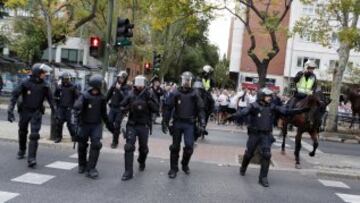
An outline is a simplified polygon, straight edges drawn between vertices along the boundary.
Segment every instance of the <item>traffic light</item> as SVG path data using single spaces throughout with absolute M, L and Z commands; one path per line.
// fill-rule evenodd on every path
M 156 51 L 154 51 L 153 54 L 153 63 L 154 71 L 159 71 L 160 69 L 161 60 L 161 56 L 159 53 L 158 55 Z
M 101 41 L 99 37 L 95 36 L 96 37 L 90 37 L 90 55 L 94 57 L 98 57 L 99 55 L 99 49 Z
M 152 68 L 150 63 L 145 63 L 144 66 L 144 70 L 145 74 L 150 74 L 151 72 L 151 70 Z
M 118 18 L 117 25 L 116 34 L 115 47 L 119 47 L 130 46 L 132 45 L 132 43 L 129 38 L 131 38 L 133 37 L 133 33 L 132 29 L 134 28 L 134 24 L 131 24 L 129 20 L 129 19 L 125 18 L 127 19 Z

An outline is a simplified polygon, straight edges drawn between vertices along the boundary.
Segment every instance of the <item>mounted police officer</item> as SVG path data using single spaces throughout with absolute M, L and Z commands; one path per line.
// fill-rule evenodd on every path
M 213 72 L 213 68 L 209 65 L 205 65 L 203 68 L 202 73 L 202 78 L 201 80 L 203 89 L 205 90 L 203 97 L 205 109 L 206 119 L 206 125 L 208 121 L 211 114 L 212 114 L 215 107 L 215 102 L 211 94 L 212 88 L 216 87 L 215 86 L 215 82 L 212 77 Z
M 121 125 L 124 115 L 121 113 L 120 108 L 120 104 L 123 100 L 129 93 L 131 89 L 129 85 L 127 85 L 127 83 L 128 75 L 126 71 L 120 71 L 118 75 L 117 74 L 117 79 L 115 83 L 111 86 L 107 94 L 106 99 L 107 102 L 111 101 L 109 105 L 110 109 L 109 114 L 108 114 L 110 122 L 114 123 L 114 130 L 113 137 L 111 145 L 111 148 L 115 148 L 118 146 L 120 131 Z
M 192 87 L 192 83 L 194 76 L 189 72 L 184 72 L 181 76 L 181 86 L 178 90 L 174 92 L 168 107 L 165 111 L 169 112 L 173 112 L 173 125 L 171 126 L 169 125 L 170 121 L 170 114 L 163 114 L 168 116 L 163 118 L 162 127 L 162 131 L 166 134 L 169 129 L 173 139 L 172 144 L 170 147 L 170 170 L 168 174 L 169 178 L 174 178 L 177 176 L 178 168 L 178 162 L 181 143 L 182 135 L 184 135 L 185 146 L 183 149 L 183 155 L 181 163 L 182 165 L 182 169 L 186 174 L 190 174 L 189 164 L 194 148 L 194 139 L 195 123 L 198 117 L 200 124 L 199 131 L 205 131 L 205 117 L 204 106 L 203 101 L 200 96 L 196 93 Z
M 12 92 L 12 95 L 8 109 L 8 121 L 13 122 L 15 119 L 14 112 L 14 108 L 17 101 L 20 96 L 22 100 L 18 106 L 19 118 L 19 150 L 17 154 L 17 159 L 23 159 L 25 155 L 27 139 L 28 129 L 29 122 L 31 126 L 31 131 L 29 136 L 28 157 L 28 167 L 36 167 L 36 156 L 38 145 L 38 141 L 40 138 L 39 130 L 40 131 L 42 119 L 42 115 L 44 114 L 45 108 L 43 105 L 44 100 L 47 99 L 51 109 L 54 110 L 54 106 L 50 88 L 45 81 L 46 73 L 50 68 L 45 64 L 38 63 L 33 65 L 31 74 L 30 78 L 26 79 Z
M 104 96 L 101 92 L 103 84 L 103 77 L 99 75 L 92 75 L 89 80 L 89 88 L 84 92 L 80 96 L 76 101 L 74 105 L 74 123 L 77 128 L 76 139 L 78 143 L 78 162 L 79 166 L 78 170 L 81 174 L 85 172 L 87 177 L 92 178 L 97 178 L 99 174 L 96 168 L 97 163 L 102 145 L 101 141 L 102 137 L 102 130 L 103 132 L 102 121 L 103 121 L 110 132 L 114 131 L 113 123 L 110 122 L 107 115 L 107 111 L 106 100 Z M 87 159 L 87 152 L 88 142 L 89 138 L 91 143 L 90 148 L 88 160 Z
M 294 97 L 290 100 L 288 105 L 290 108 L 294 108 L 296 103 L 301 100 L 305 98 L 306 96 L 311 95 L 314 93 L 317 87 L 317 79 L 315 73 L 314 75 L 314 70 L 317 66 L 315 62 L 312 60 L 308 60 L 305 64 L 304 66 L 305 70 L 303 71 L 299 71 L 296 75 L 294 79 L 293 79 L 296 86 L 296 91 L 295 89 Z
M 134 87 L 130 94 L 124 100 L 120 105 L 123 111 L 128 111 L 129 113 L 128 121 L 126 125 L 126 130 L 125 135 L 126 143 L 124 146 L 125 156 L 124 154 L 125 164 L 125 171 L 122 177 L 122 181 L 130 180 L 133 176 L 133 165 L 134 153 L 135 149 L 136 137 L 138 137 L 139 145 L 139 154 L 138 158 L 139 168 L 140 172 L 145 170 L 145 162 L 149 151 L 148 146 L 148 141 L 149 133 L 151 129 L 151 117 L 152 113 L 159 111 L 159 106 L 155 98 L 151 97 L 150 91 L 146 88 L 146 79 L 143 75 L 139 75 L 135 77 L 134 83 Z
M 246 108 L 235 114 L 231 115 L 228 119 L 233 119 L 250 115 L 250 121 L 248 127 L 248 133 L 249 137 L 246 146 L 246 150 L 242 162 L 240 169 L 240 175 L 244 176 L 249 163 L 255 152 L 258 147 L 260 148 L 260 153 L 261 157 L 260 164 L 261 165 L 259 178 L 259 182 L 262 186 L 267 187 L 269 186 L 268 179 L 267 179 L 269 168 L 270 161 L 271 157 L 271 145 L 275 140 L 272 134 L 273 127 L 273 123 L 275 114 L 291 115 L 304 112 L 309 109 L 297 109 L 291 110 L 279 106 L 273 105 L 271 101 L 273 92 L 267 88 L 261 88 L 258 93 L 256 102 L 252 103 Z
M 56 132 L 57 130 L 56 135 L 57 136 L 54 142 L 57 143 L 61 142 L 63 136 L 62 135 L 63 124 L 66 122 L 68 130 L 71 136 L 72 141 L 74 141 L 75 135 L 75 127 L 72 123 L 71 121 L 72 115 L 71 116 L 73 106 L 75 102 L 79 95 L 79 93 L 78 89 L 71 81 L 72 75 L 68 72 L 64 72 L 61 76 L 60 78 L 61 82 L 56 88 L 56 89 L 54 93 L 54 97 L 56 105 Z

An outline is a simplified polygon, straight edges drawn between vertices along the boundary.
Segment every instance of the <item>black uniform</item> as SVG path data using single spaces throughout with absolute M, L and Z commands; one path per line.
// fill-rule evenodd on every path
M 25 80 L 13 91 L 8 110 L 9 121 L 12 122 L 14 119 L 14 115 L 13 113 L 15 105 L 17 101 L 20 96 L 22 101 L 18 104 L 19 120 L 19 146 L 18 159 L 24 158 L 26 147 L 28 128 L 29 122 L 31 125 L 31 130 L 29 138 L 28 157 L 28 161 L 29 167 L 34 167 L 36 164 L 36 156 L 38 145 L 38 141 L 40 138 L 39 132 L 41 127 L 42 115 L 44 114 L 45 108 L 43 105 L 44 100 L 47 99 L 48 103 L 53 111 L 54 107 L 51 93 L 50 88 L 46 82 L 39 77 L 42 70 L 38 69 L 33 71 L 31 77 Z
M 77 87 L 70 82 L 65 82 L 67 83 L 63 83 L 57 87 L 54 93 L 54 97 L 56 104 L 56 118 L 57 122 L 56 129 L 56 141 L 59 142 L 61 141 L 62 137 L 63 124 L 66 122 L 67 126 L 68 129 L 72 138 L 72 140 L 74 140 L 75 134 L 75 127 L 71 121 L 72 116 L 71 115 L 74 104 L 79 95 L 79 91 L 78 91 Z
M 96 178 L 98 175 L 98 171 L 96 170 L 96 166 L 102 145 L 101 141 L 102 137 L 102 121 L 105 123 L 107 128 L 113 133 L 114 128 L 112 124 L 109 120 L 107 114 L 106 100 L 104 96 L 100 93 L 101 85 L 97 89 L 99 90 L 99 94 L 93 96 L 92 91 L 93 87 L 82 93 L 76 101 L 74 105 L 74 122 L 78 129 L 77 134 L 76 140 L 78 141 L 78 155 L 79 173 L 87 172 L 87 176 L 91 178 Z M 88 142 L 89 138 L 91 143 L 90 148 L 88 160 L 87 159 L 87 152 Z M 92 79 L 90 78 L 90 84 Z
M 145 89 L 140 92 L 135 87 L 132 92 L 121 103 L 121 107 L 123 111 L 129 111 L 128 121 L 126 125 L 126 131 L 125 135 L 126 143 L 124 146 L 125 156 L 124 154 L 125 162 L 125 172 L 123 175 L 122 180 L 130 180 L 133 176 L 133 163 L 135 147 L 136 137 L 138 137 L 139 143 L 139 158 L 138 156 L 139 169 L 144 171 L 146 158 L 149 151 L 148 146 L 148 139 L 149 133 L 151 129 L 151 113 L 159 111 L 159 106 L 155 99 L 151 97 L 151 95 L 148 89 Z
M 151 97 L 155 99 L 158 104 L 160 105 L 161 99 L 160 99 L 164 94 L 164 90 L 160 87 L 158 87 L 152 86 L 150 90 L 150 91 L 152 95 Z M 152 116 L 152 121 L 155 125 L 156 122 L 156 118 L 159 116 L 159 109 L 158 111 L 153 113 Z
M 241 175 L 244 175 L 247 167 L 257 148 L 260 147 L 261 161 L 261 166 L 259 178 L 259 182 L 268 185 L 267 178 L 271 156 L 271 145 L 275 140 L 272 134 L 273 126 L 274 119 L 276 114 L 289 115 L 300 113 L 304 111 L 303 109 L 298 109 L 290 110 L 286 108 L 272 104 L 268 104 L 258 99 L 257 101 L 253 103 L 248 107 L 237 113 L 232 116 L 232 118 L 243 117 L 249 115 L 250 117 L 248 127 L 248 131 L 249 137 L 246 145 L 246 149 L 240 170 Z
M 124 115 L 120 110 L 120 104 L 128 95 L 131 89 L 129 85 L 125 84 L 118 87 L 117 86 L 118 82 L 115 82 L 110 88 L 108 92 L 106 97 L 106 101 L 109 102 L 110 101 L 109 105 L 110 109 L 108 116 L 109 117 L 109 121 L 113 123 L 114 127 L 114 131 L 112 143 L 112 147 L 115 148 L 118 144 L 120 132 L 121 125 Z
M 175 178 L 178 170 L 178 164 L 179 154 L 181 143 L 181 139 L 183 133 L 184 136 L 185 147 L 183 149 L 182 168 L 185 173 L 189 174 L 190 171 L 188 165 L 191 157 L 193 153 L 194 146 L 195 124 L 196 120 L 199 119 L 201 124 L 201 131 L 204 131 L 205 127 L 205 116 L 203 100 L 200 97 L 192 88 L 187 88 L 181 87 L 176 91 L 174 92 L 169 103 L 168 108 L 163 110 L 169 112 L 173 112 L 173 125 L 169 129 L 173 139 L 172 145 L 170 147 L 170 165 L 169 178 Z M 165 129 L 169 126 L 170 117 L 171 113 L 167 113 L 162 124 L 167 126 L 162 128 Z M 165 131 L 166 134 L 166 130 L 162 130 Z

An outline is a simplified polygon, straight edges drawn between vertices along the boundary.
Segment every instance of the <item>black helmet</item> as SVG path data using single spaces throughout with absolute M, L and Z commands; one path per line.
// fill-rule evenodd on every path
M 273 91 L 266 87 L 264 88 L 262 88 L 258 91 L 257 96 L 257 100 L 259 101 L 263 100 L 266 96 L 272 96 L 273 92 Z
M 47 72 L 50 68 L 49 66 L 43 63 L 37 63 L 32 66 L 32 71 L 31 75 L 34 77 L 38 77 L 36 78 L 40 77 L 40 75 Z
M 103 77 L 100 75 L 92 75 L 89 80 L 89 83 L 88 83 L 91 88 L 95 88 L 99 90 L 101 90 L 103 83 Z
M 192 83 L 192 81 L 194 78 L 193 74 L 191 72 L 187 71 L 183 73 L 182 72 L 181 79 L 181 86 L 184 87 L 187 83 L 187 87 L 191 87 Z
M 66 79 L 71 80 L 72 76 L 69 72 L 64 72 L 61 74 L 61 78 L 62 80 Z

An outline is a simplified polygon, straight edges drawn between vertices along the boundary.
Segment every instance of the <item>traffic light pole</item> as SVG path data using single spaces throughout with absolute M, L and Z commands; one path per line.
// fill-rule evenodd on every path
M 108 7 L 107 26 L 107 31 L 105 41 L 105 48 L 103 64 L 102 73 L 102 74 L 104 78 L 107 71 L 108 73 L 109 61 L 109 55 L 111 46 L 110 43 L 111 36 L 112 30 L 112 24 L 114 5 L 114 0 L 108 0 Z

